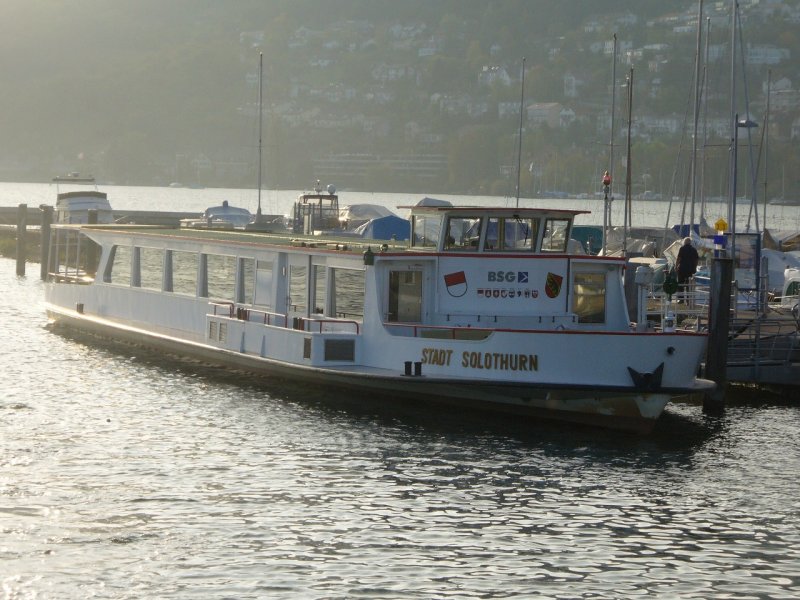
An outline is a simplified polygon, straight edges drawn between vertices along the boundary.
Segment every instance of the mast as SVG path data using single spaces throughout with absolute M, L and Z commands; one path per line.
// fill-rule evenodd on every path
M 616 89 L 616 73 L 617 37 L 615 32 L 612 39 L 612 73 L 611 96 L 611 114 L 608 171 L 612 178 L 612 184 L 610 187 L 610 194 L 604 200 L 603 246 L 602 251 L 603 255 L 606 255 L 607 247 L 608 232 L 611 227 L 611 202 L 613 202 L 614 151 L 615 115 Z
M 690 236 L 695 222 L 695 209 L 697 182 L 697 142 L 699 115 L 700 93 L 700 74 L 702 30 L 703 0 L 699 0 L 696 47 L 695 66 L 695 76 L 694 95 L 693 118 L 692 152 L 691 159 L 691 193 L 690 216 L 689 228 Z
M 769 68 L 767 78 L 767 93 L 765 114 L 764 123 L 764 128 L 762 132 L 764 139 L 764 180 L 763 184 L 764 188 L 763 213 L 763 230 L 766 231 L 767 227 L 767 206 L 768 202 L 767 197 L 768 175 L 769 164 L 768 159 L 769 143 L 769 137 L 768 132 L 769 128 L 770 106 L 771 84 L 771 70 Z
M 705 172 L 706 152 L 708 140 L 707 113 L 708 115 L 708 75 L 709 53 L 709 45 L 711 25 L 711 19 L 707 16 L 706 21 L 705 54 L 703 72 L 703 142 L 701 154 L 700 175 L 699 181 L 700 205 L 700 223 L 705 222 Z
M 518 141 L 518 158 L 517 171 L 516 194 L 516 208 L 519 208 L 520 192 L 521 161 L 522 145 L 523 123 L 524 101 L 525 62 L 526 60 L 524 56 L 522 59 L 521 86 L 520 107 L 520 115 Z
M 628 89 L 628 111 L 626 165 L 625 200 L 624 234 L 623 249 L 623 255 L 627 257 L 627 242 L 628 230 L 632 224 L 632 199 L 631 146 L 632 116 L 633 86 L 633 68 L 631 68 L 627 79 Z
M 738 0 L 732 0 L 731 19 L 731 40 L 730 44 L 731 58 L 730 72 L 731 94 L 730 99 L 731 139 L 730 166 L 729 170 L 730 176 L 729 186 L 730 198 L 728 209 L 728 220 L 731 239 L 730 256 L 735 258 L 736 206 L 736 169 L 737 150 L 735 146 L 737 142 L 737 126 L 738 116 L 736 110 L 736 74 L 735 70 L 736 56 L 736 31 L 738 4 Z
M 262 218 L 261 196 L 262 188 L 262 153 L 263 149 L 262 138 L 262 127 L 263 111 L 262 107 L 263 101 L 263 52 L 259 52 L 259 83 L 258 106 L 258 126 L 259 130 L 258 145 L 258 204 L 256 216 L 256 221 L 260 222 Z

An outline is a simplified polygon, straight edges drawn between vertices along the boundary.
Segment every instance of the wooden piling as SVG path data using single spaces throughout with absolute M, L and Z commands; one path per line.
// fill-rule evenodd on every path
M 21 277 L 25 276 L 26 258 L 27 213 L 27 204 L 21 204 L 18 206 L 17 221 L 16 256 L 16 274 Z
M 51 226 L 53 218 L 53 207 L 46 205 L 39 205 L 42 212 L 41 221 L 41 240 L 40 245 L 41 249 L 40 262 L 40 277 L 42 281 L 46 280 L 49 268 L 49 260 L 50 238 Z
M 731 291 L 733 268 L 733 260 L 729 258 L 714 258 L 711 267 L 711 276 L 709 306 L 709 333 L 705 367 L 705 376 L 718 384 L 716 389 L 705 394 L 703 405 L 703 411 L 707 413 L 719 413 L 724 411 L 727 382 L 727 362 L 729 329 L 730 325 Z

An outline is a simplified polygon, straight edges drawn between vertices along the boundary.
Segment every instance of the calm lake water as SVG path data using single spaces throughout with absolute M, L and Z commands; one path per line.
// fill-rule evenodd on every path
M 0 351 L 0 599 L 197 598 L 798 598 L 800 589 L 800 403 L 762 396 L 733 401 L 722 418 L 704 416 L 699 405 L 672 403 L 650 437 L 637 437 L 585 428 L 464 414 L 423 406 L 385 406 L 368 397 L 351 398 L 307 387 L 241 379 L 236 373 L 180 363 L 140 351 L 60 336 L 48 330 L 37 267 L 29 266 L 27 278 L 16 278 L 14 261 L 0 258 L 2 336 Z
M 110 186 L 100 184 L 97 189 L 106 192 L 113 208 L 132 210 L 195 211 L 201 214 L 207 207 L 218 205 L 224 200 L 235 206 L 246 208 L 255 213 L 258 206 L 257 190 L 206 188 L 201 189 L 129 186 Z M 87 188 L 63 184 L 13 183 L 0 182 L 0 206 L 17 206 L 23 202 L 32 207 L 42 204 L 55 205 L 57 191 L 73 191 Z M 632 209 L 632 226 L 663 227 L 681 222 L 682 202 L 651 201 L 636 201 Z M 604 205 L 603 199 L 538 199 L 520 198 L 520 207 L 551 207 L 590 212 L 576 217 L 577 224 L 602 225 Z M 424 195 L 418 194 L 356 192 L 347 190 L 339 190 L 339 206 L 364 203 L 384 206 L 399 213 L 398 206 L 409 206 L 417 203 Z M 769 229 L 800 231 L 800 206 L 767 205 L 766 225 Z M 264 214 L 288 214 L 294 201 L 302 190 L 262 190 L 261 207 Z M 517 198 L 490 196 L 462 196 L 433 193 L 434 197 L 449 200 L 455 204 L 515 207 Z M 748 224 L 755 228 L 755 214 L 744 199 L 740 199 L 737 209 L 737 231 L 746 232 Z M 708 202 L 705 214 L 707 222 L 713 224 L 720 218 L 727 218 L 727 206 L 719 202 Z M 621 197 L 612 202 L 611 225 L 622 226 L 624 218 L 624 203 Z M 759 204 L 759 227 L 764 227 L 763 205 Z M 684 221 L 688 220 L 690 210 L 686 207 Z M 698 206 L 696 214 L 701 214 Z

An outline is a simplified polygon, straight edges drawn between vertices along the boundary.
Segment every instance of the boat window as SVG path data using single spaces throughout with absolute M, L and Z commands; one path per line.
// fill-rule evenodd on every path
M 208 254 L 207 259 L 208 298 L 216 300 L 234 301 L 236 288 L 236 259 L 232 256 Z
M 178 294 L 195 296 L 197 285 L 198 253 L 173 250 L 171 253 L 172 267 L 172 292 Z
M 448 218 L 446 230 L 445 250 L 462 251 L 477 251 L 481 231 L 482 219 L 478 218 L 452 217 Z
M 256 265 L 255 284 L 253 304 L 259 306 L 270 308 L 272 307 L 272 291 L 273 261 L 257 260 Z
M 255 275 L 255 259 L 249 258 L 239 258 L 240 266 L 239 290 L 237 296 L 237 302 L 248 303 L 252 303 L 254 297 Z
M 391 271 L 389 279 L 389 301 L 387 321 L 392 322 L 421 322 L 422 316 L 422 271 Z
M 329 299 L 331 314 L 340 318 L 360 320 L 363 318 L 365 289 L 364 270 L 334 268 L 329 270 L 329 275 L 331 279 L 329 283 L 330 295 Z
M 159 249 L 143 247 L 139 249 L 140 253 L 140 286 L 143 288 L 160 291 L 162 287 L 163 271 L 164 251 Z
M 434 248 L 438 248 L 441 233 L 442 219 L 442 215 L 414 215 L 412 218 L 412 247 Z
M 307 269 L 305 266 L 291 265 L 290 268 L 289 291 L 289 310 L 293 312 L 298 312 L 305 313 L 307 309 Z
M 111 264 L 111 269 L 107 279 L 109 283 L 124 285 L 130 285 L 131 279 L 132 252 L 131 247 L 115 245 L 112 251 L 113 256 Z
M 491 217 L 488 222 L 484 249 L 488 251 L 516 252 L 531 251 L 535 246 L 538 230 L 538 223 L 537 219 L 514 217 L 509 218 Z
M 326 265 L 314 265 L 313 268 L 314 284 L 313 313 L 321 315 L 325 314 L 326 298 Z
M 568 239 L 567 234 L 570 222 L 569 219 L 549 218 L 546 223 L 542 247 L 542 252 L 566 252 Z
M 572 310 L 578 317 L 579 323 L 600 324 L 605 323 L 606 303 L 606 278 L 605 273 L 575 273 L 573 279 Z

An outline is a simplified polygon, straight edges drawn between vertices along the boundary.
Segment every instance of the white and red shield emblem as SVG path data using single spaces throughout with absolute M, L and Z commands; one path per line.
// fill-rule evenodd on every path
M 444 275 L 444 280 L 449 294 L 454 297 L 460 297 L 465 295 L 468 289 L 467 285 L 466 274 L 462 271 L 460 271 Z

